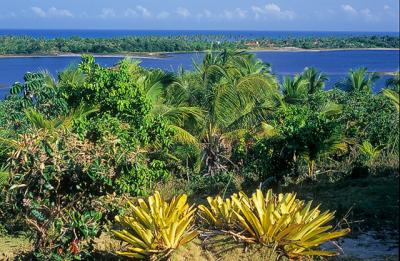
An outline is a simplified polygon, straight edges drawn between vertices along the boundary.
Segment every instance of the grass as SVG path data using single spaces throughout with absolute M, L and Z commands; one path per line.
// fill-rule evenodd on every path
M 13 260 L 16 256 L 26 252 L 28 252 L 32 249 L 28 239 L 22 236 L 0 236 L 0 260 Z
M 372 176 L 362 179 L 347 179 L 334 183 L 319 183 L 302 185 L 302 186 L 284 188 L 284 190 L 297 192 L 300 199 L 314 200 L 321 204 L 322 209 L 336 210 L 336 215 L 337 219 L 348 223 L 354 231 L 361 231 L 369 229 L 378 230 L 393 230 L 398 231 L 399 227 L 399 177 L 392 175 L 389 176 L 383 177 Z

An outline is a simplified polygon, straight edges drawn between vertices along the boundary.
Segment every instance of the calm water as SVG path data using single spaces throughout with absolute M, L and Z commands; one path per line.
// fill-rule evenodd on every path
M 345 76 L 349 69 L 361 67 L 367 67 L 369 71 L 384 72 L 399 70 L 399 50 L 348 50 L 346 51 L 299 52 L 284 52 L 280 51 L 270 52 L 260 52 L 256 53 L 257 57 L 268 63 L 272 64 L 272 71 L 280 77 L 287 75 L 293 75 L 300 72 L 306 67 L 315 67 L 324 72 L 328 75 L 329 79 L 327 86 L 329 88 L 336 82 L 341 80 Z M 8 91 L 8 87 L 12 85 L 15 81 L 21 81 L 25 72 L 32 71 L 47 70 L 56 76 L 58 72 L 69 66 L 79 63 L 80 57 L 19 57 L 17 58 L 0 58 L 0 97 L 3 97 Z M 171 71 L 175 71 L 181 66 L 185 69 L 193 69 L 193 61 L 201 61 L 203 53 L 183 53 L 181 54 L 172 54 L 165 58 L 156 59 L 154 58 L 141 58 L 141 65 L 147 68 L 159 68 Z M 122 58 L 114 57 L 99 57 L 95 60 L 104 66 L 112 66 Z M 375 91 L 380 90 L 388 77 L 384 76 L 379 80 L 375 86 Z
M 207 30 L 43 30 L 13 29 L 0 29 L 0 35 L 26 36 L 47 38 L 68 37 L 77 36 L 91 38 L 104 38 L 130 36 L 179 36 L 186 35 L 184 36 L 205 35 L 222 35 L 227 38 L 260 38 L 264 37 L 275 38 L 300 37 L 322 37 L 333 36 L 338 37 L 361 36 L 383 35 L 398 36 L 399 32 L 353 32 L 333 31 L 329 32 L 323 31 L 229 31 Z

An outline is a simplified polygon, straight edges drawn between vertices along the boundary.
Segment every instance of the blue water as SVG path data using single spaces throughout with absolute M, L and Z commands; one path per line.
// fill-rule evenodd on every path
M 60 37 L 69 37 L 78 36 L 88 38 L 105 38 L 129 36 L 193 36 L 197 35 L 216 36 L 223 36 L 227 38 L 261 38 L 265 37 L 272 38 L 303 37 L 326 37 L 333 36 L 338 37 L 361 36 L 370 36 L 374 35 L 381 36 L 385 35 L 394 36 L 399 36 L 399 32 L 361 32 L 339 31 L 259 31 L 229 31 L 207 30 L 45 30 L 23 29 L 0 29 L 0 35 L 27 36 L 45 38 L 50 39 Z
M 261 52 L 256 52 L 257 57 L 272 65 L 272 70 L 277 76 L 281 78 L 286 75 L 293 75 L 300 72 L 306 67 L 315 67 L 327 74 L 329 78 L 327 85 L 328 88 L 332 87 L 334 83 L 339 81 L 345 76 L 349 69 L 353 69 L 361 67 L 367 67 L 369 71 L 384 72 L 399 70 L 399 60 L 400 55 L 398 50 L 343 50 L 344 51 L 286 52 L 281 51 Z M 0 58 L 0 97 L 3 97 L 8 91 L 8 87 L 12 85 L 15 81 L 21 81 L 25 72 L 32 71 L 47 70 L 56 77 L 58 72 L 72 65 L 79 63 L 81 57 L 20 57 L 14 58 L 10 57 L 8 58 Z M 203 58 L 203 53 L 182 53 L 178 54 L 172 54 L 164 58 L 157 59 L 153 58 L 141 58 L 141 66 L 148 68 L 159 68 L 170 71 L 175 71 L 181 66 L 185 69 L 193 69 L 193 61 L 199 61 Z M 99 57 L 95 60 L 103 66 L 111 66 L 117 63 L 121 58 L 114 57 Z M 383 76 L 375 85 L 374 90 L 377 91 L 383 87 L 384 83 L 388 76 Z

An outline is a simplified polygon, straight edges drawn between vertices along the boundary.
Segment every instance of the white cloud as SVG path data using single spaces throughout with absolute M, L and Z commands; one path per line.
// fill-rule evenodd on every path
M 357 15 L 358 13 L 358 11 L 350 5 L 348 4 L 344 5 L 341 5 L 342 10 L 347 13 L 351 15 Z
M 243 19 L 247 17 L 247 12 L 249 12 L 240 8 L 237 8 L 233 10 L 224 10 L 221 16 L 221 18 L 232 19 Z
M 124 16 L 127 17 L 136 17 L 138 15 L 137 11 L 131 8 L 128 8 L 128 9 L 124 11 Z
M 110 8 L 103 8 L 101 12 L 100 17 L 105 19 L 107 18 L 111 18 L 116 17 L 116 13 L 114 9 Z
M 31 9 L 34 13 L 36 15 L 40 17 L 46 17 L 46 12 L 42 9 L 39 7 L 31 7 Z
M 277 5 L 273 3 L 269 4 L 268 3 L 265 7 L 265 10 L 269 12 L 273 12 L 280 13 L 281 11 L 280 7 Z
M 152 15 L 152 13 L 146 8 L 140 5 L 137 5 L 137 6 L 133 8 L 129 8 L 122 12 L 123 16 L 128 17 L 151 17 Z M 117 14 L 116 16 L 118 16 Z
M 389 5 L 384 5 L 383 8 L 386 12 L 387 11 L 391 9 Z
M 288 10 L 282 10 L 277 4 L 273 3 L 269 3 L 269 4 L 259 7 L 261 6 L 252 6 L 251 9 L 255 15 L 255 18 L 258 19 L 262 17 L 266 18 L 271 17 L 282 19 L 292 20 L 294 19 L 296 15 L 294 11 Z
M 68 10 L 64 9 L 58 9 L 54 7 L 51 7 L 48 11 L 48 15 L 51 16 L 67 17 L 71 17 L 75 16 Z
M 190 16 L 191 16 L 191 14 L 189 10 L 183 7 L 179 7 L 176 9 L 176 13 L 180 16 L 186 18 Z
M 198 19 L 205 18 L 213 18 L 217 17 L 210 11 L 211 10 L 205 9 L 204 10 L 196 15 L 196 16 Z
M 370 9 L 367 8 L 365 9 L 360 10 L 360 14 L 368 21 L 379 21 L 379 17 L 378 16 L 373 14 Z
M 359 9 L 358 10 L 350 5 L 346 4 L 341 6 L 342 10 L 348 14 L 348 15 L 364 19 L 365 21 L 370 22 L 375 22 L 379 21 L 382 14 L 374 14 L 369 8 Z
M 151 17 L 152 15 L 150 11 L 146 8 L 140 5 L 137 5 L 136 8 L 140 14 L 144 17 Z
M 37 16 L 42 18 L 51 17 L 74 17 L 74 16 L 69 10 L 65 9 L 58 9 L 55 7 L 50 7 L 47 11 L 42 9 L 43 8 L 38 7 L 34 6 L 36 7 L 31 7 L 32 12 Z
M 246 18 L 247 14 L 247 11 L 240 8 L 236 8 L 234 12 L 237 16 L 237 17 L 242 18 Z

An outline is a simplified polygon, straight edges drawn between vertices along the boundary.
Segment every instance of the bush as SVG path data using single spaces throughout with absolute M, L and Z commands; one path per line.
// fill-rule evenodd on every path
M 195 208 L 191 207 L 187 204 L 187 195 L 185 194 L 173 199 L 169 202 L 164 201 L 157 191 L 154 195 L 149 197 L 147 203 L 143 200 L 139 199 L 136 204 L 130 203 L 130 212 L 121 217 L 117 215 L 116 219 L 119 224 L 123 226 L 124 230 L 114 230 L 113 233 L 128 244 L 123 250 L 116 253 L 119 255 L 133 258 L 158 257 L 168 257 L 176 248 L 189 242 L 195 238 L 198 234 L 193 228 L 193 223 Z
M 306 106 L 297 106 L 289 105 L 282 108 L 277 112 L 272 123 L 274 127 L 276 134 L 271 137 L 262 138 L 251 147 L 248 156 L 247 162 L 248 170 L 257 173 L 261 180 L 273 177 L 277 182 L 282 181 L 285 175 L 300 176 L 299 167 L 303 162 L 307 163 L 308 171 L 307 175 L 311 178 L 315 177 L 317 163 L 320 158 L 325 155 L 333 154 L 339 150 L 346 148 L 342 131 L 342 126 L 336 119 L 336 115 L 340 114 L 340 107 L 332 104 L 327 104 L 324 106 L 320 106 L 319 110 L 315 111 Z
M 41 258 L 61 258 L 69 259 L 81 257 L 91 248 L 90 239 L 99 234 L 108 214 L 97 202 L 98 197 L 112 193 L 126 191 L 125 187 L 134 184 L 137 179 L 130 177 L 131 173 L 120 171 L 133 162 L 137 161 L 135 152 L 127 152 L 120 147 L 115 139 L 104 140 L 100 143 L 95 144 L 88 141 L 82 141 L 77 136 L 66 131 L 49 132 L 45 130 L 23 135 L 17 140 L 13 141 L 14 149 L 9 159 L 11 176 L 10 181 L 6 189 L 8 202 L 17 213 L 22 217 L 33 234 L 36 255 Z M 146 171 L 145 174 L 150 181 L 144 184 L 139 181 L 138 185 L 147 185 L 153 180 L 151 171 Z
M 264 195 L 261 190 L 257 190 L 250 199 L 242 192 L 233 195 L 230 200 L 223 201 L 216 199 L 209 199 L 210 209 L 204 206 L 199 206 L 203 214 L 208 220 L 213 222 L 215 227 L 219 229 L 226 227 L 226 222 L 231 222 L 229 233 L 240 239 L 252 243 L 257 243 L 273 247 L 277 247 L 290 257 L 307 256 L 313 255 L 326 256 L 336 255 L 337 253 L 312 249 L 329 240 L 346 235 L 351 230 L 347 229 L 332 231 L 332 226 L 326 224 L 334 218 L 334 213 L 327 211 L 320 213 L 319 207 L 311 208 L 311 202 L 306 203 L 295 198 L 297 194 L 289 193 L 285 194 L 273 195 L 271 189 Z M 233 214 L 235 218 L 225 219 Z
M 68 105 L 51 75 L 46 72 L 33 73 L 29 72 L 24 75 L 24 83 L 20 83 L 18 82 L 13 85 L 10 91 L 10 95 L 7 99 L 13 100 L 16 105 L 15 108 L 17 112 L 21 112 L 27 108 L 33 108 L 48 117 L 52 117 L 60 115 L 68 111 Z

